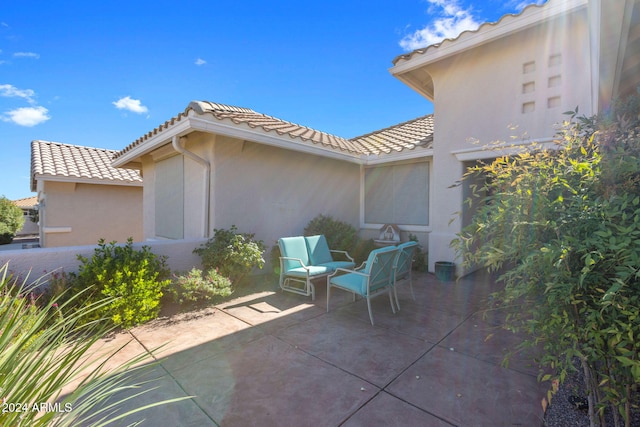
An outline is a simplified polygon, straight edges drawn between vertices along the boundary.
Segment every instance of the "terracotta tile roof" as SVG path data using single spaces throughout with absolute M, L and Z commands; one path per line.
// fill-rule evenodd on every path
M 351 141 L 359 145 L 368 153 L 374 154 L 387 153 L 391 151 L 399 151 L 421 147 L 429 149 L 433 148 L 434 118 L 432 114 L 430 114 L 374 132 L 370 133 L 351 139 Z
M 345 152 L 354 156 L 387 153 L 415 147 L 424 144 L 426 140 L 432 138 L 433 130 L 433 115 L 426 116 L 385 129 L 355 138 L 347 139 L 260 113 L 254 111 L 250 109 L 205 101 L 194 101 L 181 113 L 139 138 L 114 156 L 114 160 L 120 157 L 159 133 L 187 117 L 191 110 L 202 116 L 209 116 L 218 121 L 232 123 L 239 126 L 247 126 L 254 129 L 259 128 L 266 132 L 273 132 L 279 136 L 288 136 L 294 144 L 296 140 L 322 145 L 326 149 Z
M 115 168 L 110 165 L 116 151 L 112 150 L 65 144 L 40 140 L 36 140 L 31 142 L 31 188 L 34 192 L 36 176 L 53 177 L 77 178 L 80 180 L 111 181 L 115 184 L 122 183 L 142 183 L 142 178 L 138 170 Z
M 33 197 L 29 197 L 16 200 L 13 201 L 14 204 L 22 209 L 31 209 L 38 203 L 37 196 L 31 196 Z
M 551 0 L 547 0 L 544 4 L 531 4 L 527 6 L 518 13 L 516 14 L 509 14 L 503 15 L 497 22 L 489 22 L 481 24 L 476 30 L 470 30 L 464 31 L 454 38 L 448 38 L 438 43 L 414 50 L 405 54 L 400 55 L 393 59 L 392 63 L 397 66 L 399 62 L 409 60 L 415 56 L 423 54 L 432 49 L 436 49 L 444 44 L 453 43 L 460 39 L 465 37 L 469 34 L 472 34 L 485 32 L 494 27 L 501 25 L 510 20 L 521 16 L 531 10 L 543 7 Z

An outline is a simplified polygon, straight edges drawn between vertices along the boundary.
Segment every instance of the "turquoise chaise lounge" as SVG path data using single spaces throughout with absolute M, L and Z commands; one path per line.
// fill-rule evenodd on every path
M 281 289 L 307 296 L 311 295 L 315 301 L 315 288 L 311 280 L 327 276 L 338 269 L 351 269 L 356 266 L 353 259 L 346 251 L 330 250 L 324 235 L 316 235 L 314 236 L 300 236 L 279 238 L 278 243 L 281 252 L 280 263 L 280 273 L 279 284 Z M 347 257 L 347 261 L 335 261 L 331 253 L 339 253 Z

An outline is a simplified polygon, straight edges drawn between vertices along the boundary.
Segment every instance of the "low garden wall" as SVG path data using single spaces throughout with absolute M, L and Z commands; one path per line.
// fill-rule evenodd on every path
M 23 249 L 0 251 L 0 266 L 9 263 L 9 271 L 20 277 L 25 277 L 29 274 L 30 279 L 36 279 L 46 273 L 61 269 L 65 272 L 77 272 L 80 263 L 77 258 L 77 254 L 89 258 L 94 254 L 95 245 L 64 247 Z M 134 249 L 144 246 L 149 246 L 154 254 L 167 257 L 167 264 L 172 272 L 189 270 L 193 267 L 201 268 L 201 260 L 199 256 L 193 253 L 194 249 L 205 243 L 207 239 L 191 239 L 187 240 L 170 240 L 139 242 L 133 244 Z

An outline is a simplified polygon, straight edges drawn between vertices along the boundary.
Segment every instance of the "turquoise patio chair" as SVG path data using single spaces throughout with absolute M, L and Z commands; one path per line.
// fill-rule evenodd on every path
M 412 298 L 415 302 L 415 296 L 412 285 L 412 266 L 415 253 L 418 247 L 418 243 L 414 241 L 408 241 L 397 246 L 398 250 L 395 262 L 393 286 L 395 299 L 396 303 L 396 307 L 400 310 L 397 293 L 397 283 L 399 280 L 408 279 Z
M 314 236 L 301 236 L 280 238 L 278 244 L 281 252 L 280 263 L 280 275 L 279 284 L 282 290 L 309 296 L 315 301 L 315 290 L 312 280 L 327 276 L 338 268 L 350 269 L 355 266 L 354 260 L 346 251 L 334 250 L 329 249 L 325 236 L 321 235 Z M 343 261 L 333 259 L 332 253 L 339 253 L 349 260 Z
M 374 321 L 371 308 L 371 298 L 386 292 L 388 293 L 392 311 L 395 315 L 395 309 L 393 302 L 392 294 L 394 274 L 394 265 L 396 256 L 398 249 L 394 246 L 390 246 L 373 250 L 369 255 L 368 260 L 355 270 L 350 270 L 339 268 L 327 277 L 327 313 L 329 310 L 329 304 L 331 287 L 336 287 L 353 293 L 355 301 L 356 294 L 366 298 L 371 324 L 374 325 Z M 345 274 L 338 275 L 340 272 Z

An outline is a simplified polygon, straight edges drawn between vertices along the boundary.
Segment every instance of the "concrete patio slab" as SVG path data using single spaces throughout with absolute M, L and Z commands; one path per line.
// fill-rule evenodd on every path
M 397 427 L 418 426 L 441 427 L 451 427 L 451 424 L 432 415 L 416 407 L 385 392 L 381 392 L 370 402 L 356 413 L 343 424 L 343 427 L 369 427 L 374 426 Z
M 464 354 L 437 346 L 419 360 L 393 382 L 386 390 L 390 393 L 414 405 L 455 425 L 464 426 L 539 426 L 542 422 L 542 413 L 540 400 L 544 393 L 534 377 L 488 363 Z
M 249 425 L 272 426 L 294 425 L 337 426 L 374 396 L 380 390 L 371 384 L 302 351 L 272 336 L 266 336 L 239 348 L 231 350 L 223 355 L 203 360 L 191 366 L 176 371 L 171 374 L 187 393 L 197 396 L 194 400 L 220 425 L 230 425 L 245 426 Z
M 330 313 L 330 315 L 300 323 L 278 333 L 279 337 L 294 346 L 348 372 L 380 387 L 384 387 L 401 373 L 413 362 L 431 348 L 432 344 L 383 328 L 372 328 L 368 319 L 361 321 L 339 313 Z
M 455 426 L 540 426 L 543 414 L 540 402 L 547 388 L 539 385 L 533 371 L 527 369 L 527 354 L 507 369 L 500 366 L 504 350 L 520 343 L 521 337 L 498 329 L 499 317 L 484 319 L 481 314 L 489 294 L 497 289 L 489 275 L 474 275 L 459 282 L 441 283 L 430 274 L 419 274 L 414 277 L 415 302 L 406 286 L 399 289 L 401 310 L 393 315 L 387 296 L 372 299 L 375 327 L 370 324 L 365 300 L 354 301 L 348 292 L 332 292 L 330 311 L 326 312 L 326 288 L 316 285 L 316 299 L 274 290 L 272 283 L 262 289 L 200 312 L 155 321 L 131 330 L 109 345 L 115 345 L 128 336 L 134 338 L 133 345 L 127 346 L 118 357 L 124 360 L 134 352 L 169 343 L 162 353 L 154 355 L 159 365 L 153 367 L 163 387 L 131 402 L 137 405 L 171 396 L 193 396 L 187 400 L 146 410 L 147 425 L 162 426 L 189 425 L 260 426 L 304 425 L 323 426 L 394 425 Z M 489 332 L 494 332 L 494 340 L 484 340 Z

